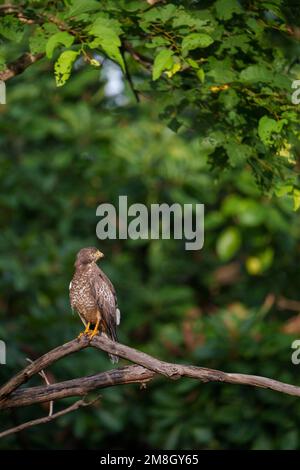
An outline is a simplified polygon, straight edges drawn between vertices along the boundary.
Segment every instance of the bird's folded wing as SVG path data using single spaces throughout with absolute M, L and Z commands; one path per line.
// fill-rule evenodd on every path
M 117 340 L 116 327 L 118 323 L 118 316 L 116 302 L 116 295 L 112 284 L 107 277 L 101 271 L 95 275 L 91 277 L 90 282 L 93 295 L 98 306 L 104 321 L 107 332 L 109 334 L 110 338 L 116 341 Z

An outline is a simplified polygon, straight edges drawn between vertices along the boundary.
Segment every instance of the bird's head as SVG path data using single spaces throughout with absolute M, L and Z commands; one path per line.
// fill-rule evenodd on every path
M 104 257 L 104 254 L 96 248 L 94 247 L 88 247 L 80 250 L 77 254 L 76 259 L 75 266 L 78 266 L 84 264 L 89 264 L 94 262 L 96 263 L 99 259 Z

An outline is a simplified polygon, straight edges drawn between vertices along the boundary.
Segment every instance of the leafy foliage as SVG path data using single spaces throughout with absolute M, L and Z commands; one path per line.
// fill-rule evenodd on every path
M 291 32 L 291 24 L 297 24 L 298 16 L 288 2 L 277 0 L 273 2 L 226 0 L 199 2 L 159 2 L 151 7 L 144 1 L 107 0 L 101 3 L 94 0 L 66 0 L 47 4 L 46 10 L 40 2 L 26 1 L 20 6 L 14 1 L 15 13 L 10 9 L 0 17 L 0 36 L 15 43 L 23 40 L 22 48 L 26 47 L 34 53 L 45 52 L 50 60 L 55 53 L 54 69 L 57 86 L 62 86 L 69 80 L 79 55 L 88 65 L 101 66 L 99 55 L 115 61 L 127 76 L 131 72 L 135 87 L 157 101 L 161 118 L 174 130 L 184 133 L 197 133 L 200 143 L 208 139 L 215 142 L 208 151 L 200 144 L 199 152 L 206 154 L 212 168 L 219 172 L 228 167 L 250 166 L 260 187 L 267 193 L 279 195 L 285 187 L 285 179 L 289 180 L 289 192 L 292 198 L 299 190 L 298 173 L 295 166 L 299 143 L 299 129 L 296 112 L 297 106 L 291 103 L 292 80 L 298 76 L 289 51 L 296 48 L 296 40 Z M 18 17 L 20 11 L 27 22 Z M 152 84 L 148 68 L 152 69 Z

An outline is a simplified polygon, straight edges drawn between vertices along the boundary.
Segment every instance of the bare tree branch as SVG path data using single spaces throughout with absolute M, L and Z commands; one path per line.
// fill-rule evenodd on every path
M 5 5 L 0 5 L 0 13 L 3 12 L 5 13 L 3 14 L 9 14 L 20 11 L 19 10 L 19 7 L 15 5 L 9 4 L 3 4 Z
M 265 388 L 291 395 L 300 397 L 300 387 L 292 385 L 272 379 L 264 377 L 252 375 L 235 373 L 230 373 L 208 368 L 169 363 L 162 361 L 142 352 L 119 343 L 116 343 L 101 335 L 93 338 L 91 342 L 92 346 L 123 358 L 140 365 L 159 374 L 166 376 L 172 379 L 177 379 L 184 376 L 200 380 L 202 382 L 222 382 L 234 384 L 248 385 L 256 387 Z
M 229 373 L 212 369 L 165 362 L 125 345 L 114 342 L 102 335 L 98 335 L 90 341 L 88 337 L 84 336 L 58 347 L 42 356 L 16 375 L 0 388 L 0 408 L 7 408 L 11 406 L 24 406 L 30 404 L 30 396 L 34 403 L 70 396 L 80 396 L 93 389 L 108 386 L 118 385 L 122 383 L 144 382 L 153 378 L 156 373 L 172 379 L 177 379 L 181 377 L 188 377 L 200 380 L 202 382 L 222 382 L 249 385 L 257 387 L 268 388 L 272 390 L 300 397 L 300 387 L 284 383 L 276 380 L 258 376 L 234 373 Z M 16 389 L 31 377 L 63 357 L 85 348 L 90 345 L 101 350 L 121 357 L 143 367 L 128 367 L 117 369 L 87 377 L 72 380 L 52 385 L 19 390 L 13 394 Z
M 294 396 L 300 396 L 300 387 L 285 383 L 272 379 L 259 376 L 235 373 L 229 373 L 213 369 L 165 362 L 125 345 L 114 342 L 102 335 L 98 335 L 91 340 L 86 336 L 73 340 L 50 351 L 39 358 L 13 377 L 4 385 L 0 389 L 0 409 L 19 407 L 74 396 L 85 396 L 89 391 L 112 386 L 133 383 L 139 383 L 143 385 L 159 374 L 171 379 L 178 379 L 184 377 L 192 378 L 204 383 L 211 382 L 220 382 L 264 388 Z M 44 369 L 60 359 L 75 352 L 87 347 L 87 345 L 128 360 L 136 364 L 130 366 L 119 368 L 89 376 L 66 381 L 59 383 L 36 387 L 17 389 L 35 374 L 41 373 Z M 35 425 L 45 423 L 77 408 L 84 405 L 80 401 L 61 412 L 26 423 L 9 430 L 0 433 L 0 438 Z
M 76 339 L 62 345 L 56 348 L 45 354 L 36 360 L 9 380 L 5 385 L 0 388 L 0 407 L 1 405 L 1 399 L 16 389 L 34 375 L 45 369 L 54 362 L 64 357 L 82 349 L 89 345 L 89 341 L 87 337 L 82 337 L 80 340 Z
M 77 397 L 84 396 L 91 391 L 118 385 L 136 383 L 145 384 L 157 375 L 153 372 L 141 366 L 135 365 L 130 366 L 113 369 L 108 371 L 93 375 L 65 381 L 47 386 L 37 386 L 29 388 L 22 388 L 12 393 L 5 399 L 1 403 L 0 409 L 5 409 L 26 406 L 34 404 L 41 403 L 68 397 Z
M 1 71 L 0 74 L 0 80 L 5 81 L 6 81 L 20 74 L 25 71 L 28 67 L 39 60 L 45 55 L 42 53 L 37 54 L 25 53 L 15 61 L 10 63 L 5 70 Z
M 85 402 L 85 400 L 79 400 L 75 402 L 75 403 L 61 411 L 58 412 L 50 416 L 43 417 L 38 419 L 32 420 L 17 426 L 9 429 L 0 433 L 0 438 L 19 432 L 23 430 L 40 424 L 44 424 L 54 420 L 66 414 L 74 411 L 81 407 L 85 407 L 91 405 L 95 401 L 89 402 Z
M 163 1 L 161 0 L 146 0 L 149 5 L 155 5 L 157 3 Z

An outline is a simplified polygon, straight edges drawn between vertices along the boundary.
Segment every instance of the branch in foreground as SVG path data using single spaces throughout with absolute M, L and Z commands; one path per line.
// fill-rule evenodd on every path
M 0 388 L 0 408 L 1 406 L 1 402 L 4 397 L 8 395 L 15 390 L 21 385 L 29 380 L 29 378 L 38 373 L 42 370 L 45 369 L 54 362 L 60 359 L 84 348 L 88 346 L 89 344 L 88 338 L 84 337 L 79 341 L 76 339 L 62 345 L 56 348 L 45 354 L 33 362 L 17 374 L 10 379 L 5 385 Z
M 83 400 L 79 400 L 70 406 L 54 414 L 48 416 L 33 420 L 27 422 L 13 428 L 7 430 L 0 433 L 0 438 L 7 436 L 11 434 L 19 432 L 23 430 L 40 424 L 44 424 L 54 420 L 66 414 L 76 410 L 81 407 L 85 407 L 91 405 L 95 401 L 90 402 L 86 402 Z
M 145 382 L 152 379 L 156 373 L 174 379 L 185 377 L 193 378 L 203 382 L 221 382 L 246 385 L 265 388 L 295 396 L 300 396 L 300 387 L 284 383 L 276 380 L 258 376 L 234 373 L 228 373 L 213 369 L 177 364 L 167 363 L 135 349 L 112 341 L 102 335 L 94 337 L 91 342 L 85 337 L 71 341 L 47 353 L 28 366 L 7 382 L 0 390 L 0 408 L 6 408 L 20 406 L 62 398 L 68 396 L 81 396 L 94 389 L 123 384 Z M 80 350 L 89 345 L 128 360 L 143 367 L 134 366 L 116 369 L 88 377 L 84 377 L 52 385 L 19 390 L 13 393 L 16 389 L 31 377 L 61 358 Z
M 122 384 L 135 383 L 144 384 L 153 378 L 157 373 L 173 379 L 184 377 L 194 378 L 202 382 L 222 382 L 247 385 L 269 389 L 291 395 L 300 396 L 300 387 L 288 384 L 264 377 L 244 374 L 230 373 L 212 369 L 178 364 L 167 363 L 135 349 L 112 341 L 101 335 L 95 337 L 91 340 L 87 337 L 76 339 L 60 346 L 42 356 L 20 372 L 0 388 L 0 409 L 29 405 L 71 396 L 84 396 L 91 390 Z M 15 390 L 31 377 L 63 357 L 85 348 L 89 345 L 140 365 L 135 365 L 111 370 L 103 373 L 50 385 L 25 389 Z M 0 438 L 36 425 L 46 423 L 80 407 L 86 405 L 84 400 L 80 400 L 63 411 L 39 419 L 28 422 L 0 433 Z
M 157 359 L 149 355 L 119 343 L 116 343 L 102 336 L 95 336 L 91 342 L 92 346 L 123 358 L 140 365 L 159 374 L 164 375 L 172 379 L 177 379 L 183 376 L 197 379 L 204 383 L 211 382 L 222 382 L 234 384 L 246 385 L 273 390 L 279 392 L 300 397 L 300 387 L 292 385 L 272 379 L 264 377 L 252 375 L 236 373 L 230 373 L 208 368 L 169 363 Z
M 9 395 L 1 404 L 0 409 L 5 409 L 31 405 L 33 404 L 46 402 L 68 397 L 78 397 L 87 395 L 91 391 L 114 386 L 134 383 L 143 385 L 156 376 L 155 373 L 141 366 L 135 365 L 113 369 L 109 371 L 85 377 L 65 381 L 47 386 L 38 386 L 17 390 Z
M 28 67 L 39 60 L 45 55 L 42 53 L 37 54 L 25 53 L 15 61 L 10 63 L 5 70 L 1 71 L 0 74 L 0 80 L 5 81 L 6 81 L 20 74 L 25 71 Z

